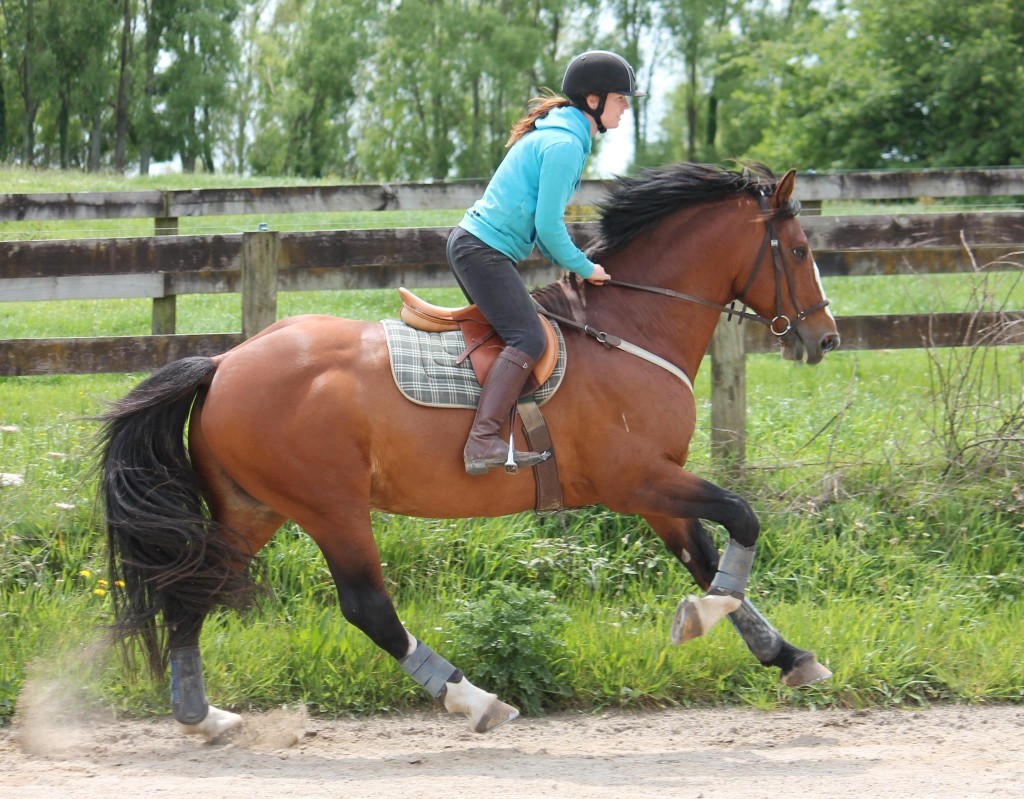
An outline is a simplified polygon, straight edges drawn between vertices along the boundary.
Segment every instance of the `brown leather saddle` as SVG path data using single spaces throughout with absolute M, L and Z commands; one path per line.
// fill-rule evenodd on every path
M 462 331 L 467 349 L 457 358 L 457 363 L 462 363 L 468 358 L 481 385 L 504 346 L 503 342 L 494 329 L 474 305 L 458 308 L 450 308 L 434 305 L 418 297 L 402 286 L 399 290 L 403 303 L 400 315 L 403 322 L 415 329 L 432 332 Z M 557 364 L 559 349 L 558 337 L 550 321 L 539 315 L 547 342 L 545 350 L 533 370 L 533 380 L 528 382 L 525 392 L 530 393 L 549 379 Z
M 428 303 L 403 287 L 399 291 L 403 304 L 400 315 L 403 322 L 415 329 L 431 332 L 461 331 L 467 347 L 456 362 L 463 363 L 468 358 L 481 385 L 504 346 L 503 342 L 475 305 L 459 308 L 447 308 Z M 552 456 L 533 467 L 536 489 L 535 510 L 539 513 L 553 513 L 564 507 L 552 441 L 545 421 L 534 398 L 530 395 L 551 376 L 557 364 L 559 352 L 559 339 L 550 321 L 539 314 L 547 342 L 544 353 L 533 370 L 532 379 L 528 381 L 517 407 L 529 447 L 538 452 L 551 451 Z

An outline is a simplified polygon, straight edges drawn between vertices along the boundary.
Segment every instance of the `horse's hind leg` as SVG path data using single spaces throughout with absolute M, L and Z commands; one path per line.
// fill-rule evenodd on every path
M 209 704 L 206 695 L 199 642 L 203 625 L 212 605 L 193 602 L 187 607 L 177 603 L 168 603 L 163 610 L 168 633 L 168 648 L 170 657 L 172 708 L 174 716 L 187 733 L 201 736 L 208 741 L 214 741 L 242 724 L 242 716 Z M 200 447 L 199 430 L 192 430 L 192 456 L 197 469 L 202 474 L 212 521 L 237 536 L 236 546 L 245 550 L 246 560 L 251 560 L 273 536 L 284 522 L 284 518 L 250 497 L 222 470 L 208 458 Z
M 399 619 L 385 588 L 378 551 L 372 535 L 368 508 L 364 515 L 349 509 L 344 520 L 332 519 L 299 520 L 304 529 L 314 538 L 326 560 L 337 588 L 343 614 L 347 620 L 362 631 L 377 645 L 397 660 L 405 671 L 450 713 L 463 713 L 468 717 L 473 731 L 483 733 L 517 717 L 518 710 L 472 684 L 461 671 L 408 632 Z
M 802 650 L 789 643 L 757 610 L 746 596 L 739 607 L 728 615 L 730 620 L 751 651 L 765 667 L 780 667 L 782 682 L 791 687 L 802 687 L 828 678 L 832 673 L 818 662 L 813 652 Z M 707 591 L 718 569 L 719 555 L 710 537 L 698 519 L 679 519 L 660 517 L 644 517 L 664 542 L 668 550 L 686 566 L 699 586 Z

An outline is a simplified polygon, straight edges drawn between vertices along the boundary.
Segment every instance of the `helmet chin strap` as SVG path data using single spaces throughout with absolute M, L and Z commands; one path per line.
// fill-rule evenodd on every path
M 599 102 L 596 109 L 592 109 L 585 100 L 581 105 L 581 109 L 595 120 L 598 133 L 604 134 L 607 130 L 602 121 L 601 118 L 605 109 L 608 94 L 603 94 L 599 96 Z

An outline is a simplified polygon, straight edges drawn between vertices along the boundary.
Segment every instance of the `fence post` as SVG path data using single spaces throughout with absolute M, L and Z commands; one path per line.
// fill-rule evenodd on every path
M 712 363 L 711 412 L 711 445 L 712 457 L 717 461 L 735 468 L 741 468 L 745 459 L 746 413 L 745 340 L 744 328 L 734 321 L 729 323 L 727 315 L 722 314 L 711 342 L 710 351 Z
M 277 232 L 269 231 L 243 232 L 241 254 L 242 330 L 243 338 L 249 338 L 276 321 L 277 309 L 277 289 L 279 241 Z
M 160 297 L 155 297 L 152 301 L 152 317 L 151 327 L 153 335 L 174 334 L 176 330 L 176 295 L 171 294 Z M 179 234 L 178 217 L 164 217 L 155 218 L 155 236 L 175 236 Z M 167 280 L 165 275 L 165 286 Z

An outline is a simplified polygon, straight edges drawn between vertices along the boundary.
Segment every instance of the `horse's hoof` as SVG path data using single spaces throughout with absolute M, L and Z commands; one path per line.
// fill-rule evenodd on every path
M 470 717 L 470 722 L 472 730 L 477 733 L 484 733 L 515 719 L 519 714 L 518 709 L 495 698 L 483 711 Z
M 790 671 L 782 675 L 781 681 L 789 687 L 796 688 L 808 686 L 828 679 L 832 676 L 832 672 L 818 662 L 814 653 L 807 653 L 807 656 L 799 660 Z
M 706 634 L 720 619 L 740 607 L 741 600 L 733 596 L 712 594 L 699 598 L 691 594 L 679 603 L 673 621 L 670 634 L 670 640 L 676 646 Z
M 191 725 L 180 725 L 186 734 L 201 736 L 208 743 L 215 743 L 238 728 L 242 723 L 243 719 L 240 715 L 223 710 L 211 705 L 208 714 L 201 722 Z

